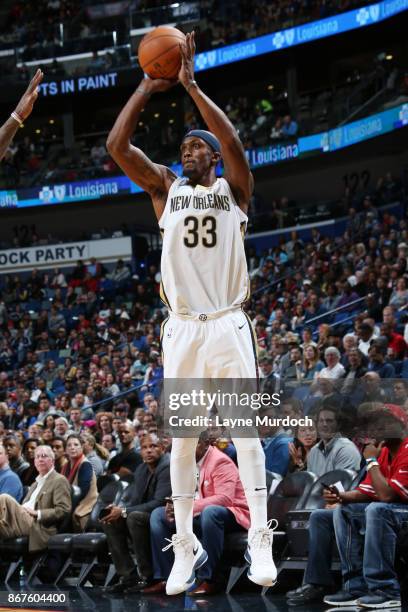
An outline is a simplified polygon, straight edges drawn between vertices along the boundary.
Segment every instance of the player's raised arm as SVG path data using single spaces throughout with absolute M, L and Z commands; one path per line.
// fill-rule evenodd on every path
M 253 190 L 253 179 L 243 146 L 236 130 L 226 115 L 199 87 L 194 78 L 194 59 L 195 49 L 194 32 L 186 35 L 186 45 L 180 45 L 182 60 L 182 65 L 179 75 L 179 80 L 196 104 L 209 130 L 217 137 L 221 144 L 221 152 L 225 169 L 225 177 L 232 189 L 237 202 L 241 209 L 247 212 L 251 195 Z
M 167 90 L 174 85 L 174 82 L 162 79 L 156 79 L 144 78 L 139 85 L 119 115 L 107 139 L 107 148 L 111 156 L 129 178 L 149 193 L 154 199 L 161 194 L 166 194 L 171 184 L 176 176 L 166 167 L 152 162 L 141 150 L 131 144 L 131 138 L 135 130 L 142 110 L 153 93 Z
M 20 126 L 28 117 L 31 113 L 35 102 L 38 96 L 38 87 L 42 80 L 44 75 L 40 69 L 38 69 L 19 102 L 16 108 L 12 113 L 10 117 L 0 128 L 0 160 L 3 158 L 17 130 Z

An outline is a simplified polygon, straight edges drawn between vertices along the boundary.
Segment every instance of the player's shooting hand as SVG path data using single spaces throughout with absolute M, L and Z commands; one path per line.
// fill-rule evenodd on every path
M 147 94 L 151 95 L 158 92 L 164 92 L 168 90 L 176 85 L 178 81 L 174 79 L 175 80 L 161 79 L 152 79 L 148 76 L 143 79 L 137 89 L 143 90 Z
M 186 35 L 186 40 L 185 44 L 180 44 L 180 50 L 182 59 L 182 63 L 178 78 L 181 84 L 186 88 L 189 86 L 194 79 L 194 58 L 196 46 L 195 43 L 195 35 L 194 31 Z
M 43 79 L 44 75 L 42 71 L 38 69 L 23 95 L 20 100 L 15 110 L 15 111 L 22 120 L 25 120 L 31 113 L 33 109 L 34 104 L 38 96 L 39 90 L 38 86 Z

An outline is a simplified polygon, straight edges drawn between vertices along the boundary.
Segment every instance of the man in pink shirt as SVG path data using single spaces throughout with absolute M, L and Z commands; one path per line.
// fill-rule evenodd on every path
M 188 594 L 193 595 L 211 595 L 219 589 L 215 581 L 216 569 L 223 551 L 225 532 L 248 530 L 250 523 L 250 515 L 237 467 L 231 459 L 216 447 L 209 444 L 208 432 L 202 432 L 196 450 L 196 460 L 199 473 L 197 497 L 194 502 L 193 510 L 194 518 L 194 531 L 200 538 L 204 549 L 208 554 L 208 559 L 198 571 L 198 578 L 202 583 Z M 169 501 L 165 507 L 160 507 L 151 512 L 150 529 L 155 583 L 141 591 L 145 594 L 165 592 L 165 583 L 173 564 L 173 553 L 169 550 L 163 554 L 163 546 L 168 540 L 171 544 L 171 537 L 176 531 L 172 505 Z

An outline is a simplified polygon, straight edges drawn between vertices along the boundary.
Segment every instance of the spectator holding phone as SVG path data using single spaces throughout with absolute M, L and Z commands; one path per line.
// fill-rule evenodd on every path
M 398 419 L 394 413 L 380 411 L 373 419 L 369 426 L 368 436 L 374 440 L 366 446 L 363 453 L 367 463 L 367 476 L 355 490 L 343 492 L 326 492 L 325 497 L 329 503 L 338 503 L 334 511 L 334 524 L 336 539 L 340 555 L 344 589 L 335 594 L 326 596 L 323 602 L 335 606 L 360 606 L 364 608 L 392 608 L 401 606 L 400 588 L 394 564 L 398 532 L 407 521 L 408 515 L 408 439 L 402 419 Z

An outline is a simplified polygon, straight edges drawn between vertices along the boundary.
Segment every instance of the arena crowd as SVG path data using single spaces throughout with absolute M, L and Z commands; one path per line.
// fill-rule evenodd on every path
M 162 540 L 173 533 L 172 506 L 162 500 L 171 495 L 168 458 L 172 442 L 164 425 L 160 391 L 163 374 L 160 350 L 160 327 L 167 313 L 159 298 L 160 272 L 153 262 L 137 275 L 120 259 L 111 270 L 95 259 L 79 263 L 67 273 L 62 269 L 0 276 L 0 494 L 11 494 L 15 501 L 0 495 L 0 508 L 18 518 L 8 530 L 0 531 L 2 537 L 28 533 L 33 551 L 40 549 L 57 530 L 61 517 L 71 517 L 71 530 L 84 530 L 99 494 L 114 473 L 131 483 L 119 505 L 109 505 L 102 523 L 120 580 L 110 587 L 115 593 L 140 588 L 147 592 L 162 592 L 171 563 L 161 552 Z M 396 427 L 393 437 L 403 440 L 408 422 L 407 288 L 408 228 L 404 206 L 396 217 L 384 206 L 402 199 L 401 183 L 388 173 L 371 193 L 345 194 L 343 204 L 349 206 L 346 230 L 335 238 L 316 228 L 303 238 L 294 231 L 282 236 L 279 245 L 261 253 L 246 249 L 253 294 L 246 308 L 256 331 L 262 391 L 281 394 L 281 403 L 264 411 L 268 416 L 288 418 L 287 424 L 260 428 L 267 470 L 283 476 L 308 469 L 319 477 L 334 469 L 360 470 L 374 456 L 367 454 L 368 429 L 382 417 L 380 427 Z M 196 460 L 208 477 L 202 478 L 195 504 L 196 526 L 201 533 L 211 560 L 199 576 L 203 584 L 197 593 L 212 593 L 223 586 L 223 573 L 217 570 L 222 552 L 224 532 L 248 529 L 248 510 L 236 466 L 236 453 L 228 432 L 214 428 L 200 437 Z M 41 528 L 41 517 L 47 515 L 49 501 L 39 506 L 32 498 L 32 485 L 51 473 L 55 510 L 48 532 Z M 305 580 L 310 589 L 290 596 L 296 600 L 309 601 L 322 598 L 333 587 L 330 573 L 316 576 L 309 568 Z M 406 503 L 408 484 L 399 479 L 391 485 L 395 494 L 378 500 Z M 322 565 L 315 561 L 320 527 L 311 531 L 310 568 Z M 373 574 L 369 589 L 382 588 L 381 577 Z M 399 595 L 395 569 L 389 595 Z M 369 491 L 372 499 L 377 497 L 365 479 L 359 491 Z M 80 488 L 72 506 L 69 485 Z M 294 419 L 310 418 L 310 425 L 296 426 Z M 137 568 L 132 558 L 128 534 L 133 542 Z M 326 510 L 337 501 L 330 497 Z

